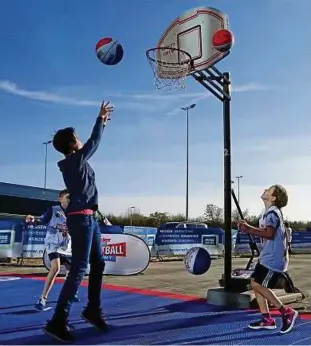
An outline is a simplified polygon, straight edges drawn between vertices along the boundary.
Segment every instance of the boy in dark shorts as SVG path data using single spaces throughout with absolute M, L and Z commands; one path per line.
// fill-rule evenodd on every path
M 60 250 L 67 250 L 70 241 L 70 237 L 67 230 L 65 211 L 69 202 L 68 197 L 68 190 L 62 190 L 59 194 L 59 204 L 49 208 L 46 211 L 41 217 L 37 218 L 31 215 L 27 215 L 25 221 L 28 223 L 36 225 L 40 224 L 47 225 L 47 230 L 45 238 L 45 248 L 51 263 L 51 267 L 46 279 L 42 293 L 35 305 L 35 308 L 40 311 L 44 311 L 47 307 L 46 307 L 48 295 L 60 270 L 60 266 L 64 265 L 69 272 L 70 266 L 70 260 L 65 256 L 60 253 Z M 79 298 L 75 295 L 74 301 L 78 302 Z
M 262 219 L 262 228 L 257 228 L 247 224 L 245 220 L 239 221 L 241 231 L 263 238 L 263 247 L 260 254 L 258 262 L 252 275 L 252 288 L 256 296 L 259 307 L 262 314 L 262 319 L 249 325 L 250 329 L 275 329 L 276 325 L 275 320 L 271 316 L 268 305 L 268 302 L 278 309 L 281 314 L 283 324 L 281 329 L 281 333 L 287 333 L 292 329 L 298 316 L 298 312 L 289 307 L 285 307 L 275 294 L 271 290 L 280 277 L 287 275 L 287 271 L 289 258 L 285 226 L 281 209 L 287 205 L 288 197 L 286 190 L 281 185 L 274 185 L 265 190 L 261 197 L 265 205 L 265 212 Z
M 71 306 L 82 279 L 90 262 L 90 270 L 88 284 L 88 303 L 81 316 L 86 321 L 101 331 L 105 331 L 107 327 L 101 308 L 101 296 L 102 278 L 105 266 L 104 258 L 102 254 L 101 237 L 99 226 L 93 214 L 98 210 L 98 193 L 95 182 L 95 174 L 88 161 L 96 151 L 99 145 L 104 128 L 114 108 L 103 102 L 91 135 L 87 142 L 83 145 L 78 138 L 73 127 L 58 130 L 53 139 L 53 147 L 66 157 L 58 163 L 63 176 L 65 185 L 70 195 L 70 201 L 66 211 L 68 228 L 72 244 L 72 255 L 70 271 L 60 293 L 53 317 L 47 324 L 44 330 L 46 334 L 58 340 L 65 342 L 75 341 L 68 327 L 68 320 Z

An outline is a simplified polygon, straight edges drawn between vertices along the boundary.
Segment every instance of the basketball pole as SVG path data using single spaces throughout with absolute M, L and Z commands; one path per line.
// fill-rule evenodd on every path
M 223 106 L 223 120 L 224 166 L 224 219 L 225 241 L 224 272 L 224 289 L 229 292 L 231 288 L 232 258 L 232 228 L 231 181 L 231 132 L 230 109 L 231 100 L 230 85 L 230 75 L 228 72 L 222 73 L 216 68 L 214 66 L 202 71 L 197 71 L 191 75 L 197 81 L 222 102 Z

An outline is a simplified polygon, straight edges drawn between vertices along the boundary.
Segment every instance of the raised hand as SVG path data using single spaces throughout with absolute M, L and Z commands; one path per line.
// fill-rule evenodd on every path
M 110 115 L 113 111 L 114 110 L 113 106 L 109 106 L 109 102 L 106 103 L 106 105 L 104 100 L 101 105 L 98 117 L 101 117 L 104 121 L 105 125 L 109 119 L 110 120 L 111 120 Z

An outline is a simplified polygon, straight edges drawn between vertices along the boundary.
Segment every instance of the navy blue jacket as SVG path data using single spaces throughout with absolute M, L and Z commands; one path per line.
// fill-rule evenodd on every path
M 95 181 L 95 175 L 94 171 L 87 161 L 88 161 L 98 148 L 104 127 L 104 122 L 102 118 L 97 118 L 91 136 L 81 149 L 69 155 L 64 159 L 58 162 L 58 165 L 62 173 L 65 185 L 70 194 L 70 202 L 66 210 L 66 213 L 87 209 L 91 209 L 95 211 L 98 209 L 98 193 Z

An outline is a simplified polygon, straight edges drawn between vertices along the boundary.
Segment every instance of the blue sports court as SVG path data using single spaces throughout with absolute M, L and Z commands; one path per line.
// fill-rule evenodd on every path
M 311 345 L 311 315 L 302 315 L 297 322 L 295 328 L 289 334 L 281 335 L 278 330 L 268 331 L 252 331 L 247 328 L 248 323 L 258 318 L 257 313 L 240 310 L 228 310 L 208 304 L 201 300 L 186 296 L 163 293 L 155 291 L 126 288 L 117 286 L 107 285 L 103 291 L 103 306 L 111 329 L 106 333 L 100 333 L 81 320 L 80 313 L 87 299 L 87 290 L 85 286 L 80 288 L 81 302 L 74 305 L 72 310 L 70 322 L 74 329 L 73 333 L 77 337 L 76 344 L 153 345 L 191 344 L 244 345 Z M 51 317 L 53 309 L 45 312 L 38 312 L 32 307 L 41 290 L 43 283 L 40 277 L 20 277 L 16 279 L 8 274 L 1 274 L 0 279 L 0 345 L 7 345 L 38 345 L 59 344 L 41 332 L 46 320 Z M 55 305 L 61 286 L 61 280 L 53 287 L 50 297 L 51 307 Z

